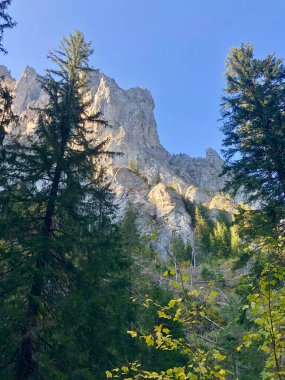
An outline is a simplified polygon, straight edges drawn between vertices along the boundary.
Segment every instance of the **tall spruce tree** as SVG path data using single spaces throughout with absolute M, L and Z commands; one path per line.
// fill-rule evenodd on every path
M 276 58 L 273 53 L 262 60 L 255 58 L 252 45 L 242 44 L 239 49 L 233 49 L 228 59 L 226 75 L 227 86 L 223 100 L 222 113 L 224 120 L 223 130 L 225 134 L 224 142 L 226 157 L 225 172 L 230 174 L 228 186 L 235 192 L 242 188 L 244 195 L 248 195 L 249 201 L 257 201 L 254 209 L 244 205 L 242 212 L 236 220 L 238 224 L 242 239 L 250 237 L 251 248 L 249 252 L 255 256 L 256 264 L 252 266 L 251 273 L 252 282 L 247 299 L 249 304 L 244 306 L 245 311 L 248 307 L 247 317 L 257 325 L 253 333 L 243 338 L 246 347 L 250 347 L 254 341 L 257 345 L 259 351 L 264 352 L 265 358 L 264 368 L 261 373 L 261 378 L 284 379 L 284 324 L 281 315 L 284 311 L 284 234 L 285 188 L 285 67 L 282 60 Z
M 57 68 L 47 71 L 46 75 L 40 79 L 42 87 L 48 97 L 48 104 L 43 108 L 38 110 L 38 119 L 34 134 L 27 136 L 17 136 L 5 145 L 5 162 L 2 162 L 0 175 L 3 183 L 0 195 L 1 221 L 1 264 L 0 312 L 1 334 L 0 338 L 1 378 L 34 379 L 46 378 L 41 360 L 44 353 L 53 351 L 51 335 L 58 322 L 57 311 L 62 300 L 72 292 L 78 282 L 84 281 L 84 275 L 81 269 L 83 263 L 96 254 L 97 238 L 112 209 L 109 189 L 104 180 L 104 173 L 98 161 L 102 155 L 112 154 L 105 150 L 107 141 L 97 141 L 94 126 L 106 126 L 100 114 L 92 114 L 89 110 L 90 103 L 87 96 L 88 73 L 92 70 L 88 62 L 92 50 L 79 31 L 67 39 L 63 39 L 60 49 L 48 55 Z
M 252 44 L 242 44 L 240 48 L 233 48 L 227 60 L 226 81 L 227 85 L 222 104 L 222 114 L 224 122 L 222 130 L 225 135 L 224 142 L 226 162 L 225 172 L 230 175 L 229 186 L 235 194 L 240 188 L 248 197 L 249 201 L 258 201 L 260 211 L 254 229 L 261 225 L 271 232 L 284 217 L 285 207 L 285 78 L 285 67 L 282 61 L 271 54 L 264 59 L 255 58 Z

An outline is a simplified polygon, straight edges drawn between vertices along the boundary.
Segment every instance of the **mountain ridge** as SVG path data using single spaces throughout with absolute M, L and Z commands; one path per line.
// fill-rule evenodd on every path
M 96 70 L 91 76 L 89 84 L 90 90 L 88 95 L 91 101 L 91 111 L 101 113 L 110 126 L 101 131 L 102 139 L 109 138 L 109 149 L 113 151 L 123 153 L 105 162 L 107 173 L 112 182 L 112 188 L 119 206 L 118 219 L 122 216 L 129 204 L 138 212 L 138 218 L 141 229 L 147 233 L 156 230 L 158 238 L 155 244 L 164 257 L 164 247 L 170 242 L 173 233 L 179 234 L 183 239 L 193 242 L 193 234 L 190 215 L 186 211 L 183 200 L 185 199 L 209 206 L 213 198 L 219 194 L 220 202 L 213 202 L 222 209 L 228 202 L 221 192 L 224 186 L 224 178 L 220 177 L 223 165 L 223 161 L 215 150 L 211 148 L 206 149 L 206 158 L 192 158 L 186 154 L 170 154 L 161 144 L 153 111 L 155 106 L 151 93 L 145 89 L 136 87 L 125 90 L 119 87 L 115 80 Z M 8 86 L 15 91 L 14 110 L 20 117 L 21 130 L 25 133 L 32 133 L 35 124 L 36 114 L 30 107 L 40 107 L 47 103 L 47 97 L 41 88 L 36 71 L 28 65 L 19 80 L 14 80 L 5 66 L 0 66 L 0 75 L 5 76 Z M 94 136 L 99 132 L 94 125 Z

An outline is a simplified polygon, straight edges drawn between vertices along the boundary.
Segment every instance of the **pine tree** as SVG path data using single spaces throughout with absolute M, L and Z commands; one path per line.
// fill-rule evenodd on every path
M 94 125 L 105 127 L 106 123 L 99 114 L 92 114 L 89 110 L 90 103 L 87 96 L 88 73 L 92 70 L 88 61 L 92 51 L 81 32 L 77 32 L 68 39 L 63 39 L 60 50 L 50 53 L 49 57 L 57 67 L 49 71 L 40 80 L 49 100 L 45 108 L 37 110 L 38 114 L 37 126 L 33 135 L 15 137 L 12 142 L 7 143 L 5 149 L 6 161 L 1 166 L 1 179 L 5 178 L 0 196 L 1 220 L 1 312 L 2 335 L 0 341 L 3 378 L 8 380 L 14 376 L 20 379 L 41 378 L 43 369 L 41 361 L 44 352 L 53 352 L 51 335 L 53 330 L 57 325 L 57 311 L 62 300 L 73 292 L 76 284 L 84 281 L 84 275 L 81 269 L 83 263 L 96 253 L 96 240 L 112 209 L 108 185 L 104 184 L 104 173 L 99 163 L 99 157 L 109 154 L 105 149 L 107 141 L 97 141 L 94 131 Z
M 238 255 L 238 254 L 241 250 L 241 242 L 240 240 L 238 226 L 235 224 L 233 224 L 230 228 L 230 238 L 231 244 L 230 242 L 231 249 L 231 253 L 234 257 Z
M 196 254 L 197 254 L 199 258 L 199 254 L 203 257 L 207 256 L 210 252 L 210 234 L 211 230 L 210 229 L 209 224 L 205 216 L 203 216 L 201 211 L 199 207 L 197 205 L 195 208 L 195 227 L 194 231 L 195 247 Z
M 264 369 L 260 376 L 264 378 L 280 379 L 284 377 L 283 355 L 284 349 L 284 324 L 281 315 L 284 311 L 284 301 L 282 291 L 284 287 L 284 229 L 282 225 L 285 208 L 285 123 L 284 109 L 285 89 L 285 67 L 282 60 L 276 58 L 273 53 L 262 60 L 255 58 L 252 45 L 242 44 L 239 49 L 233 49 L 228 59 L 226 75 L 227 86 L 223 100 L 222 113 L 224 120 L 223 130 L 225 134 L 224 142 L 226 157 L 225 173 L 230 174 L 228 185 L 235 194 L 240 188 L 250 201 L 255 201 L 254 207 L 242 206 L 241 212 L 236 219 L 243 242 L 250 242 L 250 250 L 247 246 L 246 258 L 254 256 L 251 274 L 247 276 L 247 281 L 253 281 L 248 290 L 249 294 L 247 298 L 250 305 L 243 306 L 248 318 L 252 319 L 258 328 L 243 338 L 244 346 L 249 347 L 255 342 L 259 351 L 264 353 L 266 359 Z M 237 350 L 244 349 L 242 343 Z
M 210 236 L 210 245 L 211 253 L 219 257 L 229 257 L 231 253 L 231 240 L 230 231 L 229 227 L 225 226 L 227 225 L 221 221 L 217 221 L 214 226 L 213 230 Z
M 240 188 L 248 197 L 248 201 L 258 201 L 259 212 L 256 218 L 255 229 L 261 226 L 270 231 L 274 230 L 284 216 L 285 198 L 285 115 L 284 111 L 285 87 L 285 67 L 281 59 L 277 59 L 273 53 L 262 60 L 255 58 L 252 45 L 242 44 L 240 48 L 234 48 L 227 60 L 227 66 L 226 77 L 227 85 L 222 105 L 222 114 L 224 122 L 222 130 L 225 135 L 224 141 L 226 162 L 225 173 L 229 174 L 229 186 L 235 194 Z

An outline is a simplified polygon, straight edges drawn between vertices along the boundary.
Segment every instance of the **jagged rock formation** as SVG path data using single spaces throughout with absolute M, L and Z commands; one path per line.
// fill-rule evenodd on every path
M 217 197 L 224 184 L 224 179 L 219 176 L 224 162 L 212 148 L 207 149 L 205 158 L 190 158 L 187 154 L 172 155 L 165 150 L 160 143 L 153 112 L 154 102 L 150 92 L 141 88 L 121 89 L 116 82 L 99 72 L 94 72 L 90 81 L 90 94 L 93 111 L 101 111 L 110 125 L 104 131 L 101 138 L 110 138 L 110 150 L 123 153 L 107 163 L 107 172 L 112 180 L 112 187 L 120 207 L 119 218 L 129 203 L 138 211 L 141 228 L 145 231 L 156 229 L 158 233 L 157 245 L 161 252 L 165 253 L 164 248 L 169 242 L 173 232 L 179 233 L 183 238 L 191 241 L 193 237 L 190 217 L 184 207 L 183 198 L 200 203 L 206 204 L 211 209 L 222 208 L 226 202 L 223 197 Z M 21 116 L 21 127 L 27 134 L 33 131 L 35 117 L 35 112 L 29 108 L 41 106 L 46 102 L 46 97 L 37 79 L 37 75 L 34 69 L 27 67 L 19 80 L 14 80 L 4 66 L 0 66 L 0 75 L 4 75 L 10 88 L 15 89 L 15 112 Z

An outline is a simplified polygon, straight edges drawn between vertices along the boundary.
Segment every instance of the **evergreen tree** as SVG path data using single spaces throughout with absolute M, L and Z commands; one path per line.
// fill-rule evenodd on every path
M 229 257 L 231 254 L 231 240 L 230 231 L 229 227 L 225 226 L 227 225 L 221 221 L 217 221 L 214 226 L 212 233 L 210 235 L 210 246 L 211 254 L 212 254 L 219 257 Z
M 195 202 L 193 202 L 188 199 L 183 198 L 183 201 L 185 208 L 191 219 L 191 227 L 194 229 L 196 225 L 195 214 L 195 210 L 196 206 Z
M 140 234 L 138 230 L 137 221 L 137 214 L 132 207 L 128 204 L 124 218 L 120 226 L 120 229 L 122 237 L 123 247 L 126 253 L 129 258 L 137 256 L 140 250 L 141 246 L 141 238 Z
M 194 231 L 195 249 L 197 255 L 201 255 L 203 257 L 209 255 L 210 251 L 210 227 L 208 222 L 206 218 L 202 213 L 202 212 L 198 206 L 196 206 L 195 209 L 195 227 Z
M 18 119 L 17 117 L 13 112 L 13 96 L 11 92 L 5 83 L 5 78 L 3 77 L 1 78 L 0 79 L 0 147 L 3 143 L 8 130 L 12 127 L 13 123 L 17 124 Z
M 238 226 L 235 224 L 233 224 L 230 228 L 230 238 L 231 244 L 230 242 L 231 249 L 231 253 L 233 257 L 236 257 L 240 251 L 241 249 L 241 242 L 240 240 Z
M 182 238 L 181 236 L 174 233 L 172 237 L 172 240 L 170 245 L 171 251 L 171 259 L 175 265 L 182 264 L 185 262 L 190 262 L 191 264 L 192 258 L 192 249 L 190 243 L 186 243 Z
M 2 42 L 3 38 L 4 30 L 7 29 L 13 28 L 16 24 L 13 20 L 11 16 L 7 13 L 7 7 L 10 5 L 12 0 L 4 0 L 0 1 L 0 52 L 6 54 L 7 52 L 3 46 Z
M 52 355 L 48 351 L 43 358 L 45 373 L 49 374 L 49 378 L 53 379 L 60 374 L 70 379 L 105 379 L 104 372 L 116 363 L 124 363 L 125 357 L 130 357 L 134 345 L 127 333 L 134 321 L 134 306 L 130 299 L 130 281 L 129 274 L 131 269 L 128 256 L 124 254 L 119 228 L 107 222 L 100 230 L 100 234 L 93 241 L 93 253 L 80 265 L 84 280 L 77 284 L 76 289 L 66 297 L 60 305 L 58 316 L 59 321 L 57 327 L 53 329 L 53 334 L 50 341 L 53 347 Z
M 224 122 L 222 130 L 225 135 L 224 141 L 226 162 L 225 173 L 229 174 L 229 186 L 235 194 L 240 188 L 248 197 L 249 201 L 259 201 L 259 211 L 250 214 L 258 214 L 254 229 L 258 229 L 258 224 L 270 231 L 276 227 L 284 216 L 285 196 L 285 117 L 284 109 L 285 89 L 285 68 L 283 62 L 272 54 L 263 59 L 255 58 L 252 45 L 242 44 L 240 48 L 234 48 L 228 58 L 226 76 L 227 85 L 222 105 L 222 114 Z
M 247 258 L 254 255 L 255 261 L 251 267 L 251 274 L 241 281 L 241 285 L 247 283 L 248 300 L 250 304 L 243 307 L 248 318 L 253 320 L 257 328 L 251 327 L 254 331 L 243 337 L 245 347 L 251 346 L 254 342 L 265 355 L 264 369 L 261 374 L 261 378 L 280 379 L 284 377 L 284 322 L 281 316 L 284 311 L 283 289 L 284 285 L 284 229 L 282 225 L 285 209 L 285 120 L 284 116 L 285 74 L 285 67 L 281 59 L 276 59 L 273 53 L 263 60 L 255 58 L 252 45 L 242 44 L 239 49 L 233 49 L 228 59 L 226 76 L 227 86 L 223 100 L 223 111 L 224 125 L 223 130 L 225 134 L 224 145 L 226 149 L 226 161 L 225 172 L 230 174 L 228 185 L 236 193 L 240 188 L 250 201 L 255 201 L 255 209 L 244 205 L 237 219 L 239 229 L 242 233 L 242 239 L 249 238 L 250 246 L 246 253 Z M 244 346 L 240 345 L 238 351 Z
M 97 254 L 97 238 L 112 209 L 109 188 L 104 182 L 104 173 L 97 160 L 103 155 L 110 154 L 105 149 L 107 141 L 97 141 L 94 132 L 94 124 L 104 127 L 107 123 L 101 119 L 101 115 L 89 112 L 90 103 L 86 95 L 88 75 L 91 69 L 88 61 L 92 50 L 79 31 L 63 40 L 60 50 L 50 53 L 49 57 L 57 67 L 40 79 L 42 87 L 48 96 L 49 102 L 43 109 L 39 109 L 37 125 L 34 134 L 27 137 L 18 136 L 4 146 L 6 161 L 1 166 L 2 190 L 0 194 L 1 220 L 1 306 L 0 321 L 2 328 L 0 346 L 2 378 L 36 379 L 45 377 L 42 355 L 49 352 L 51 361 L 53 350 L 51 335 L 59 320 L 57 312 L 63 299 L 73 292 L 76 284 L 84 281 L 83 264 Z

